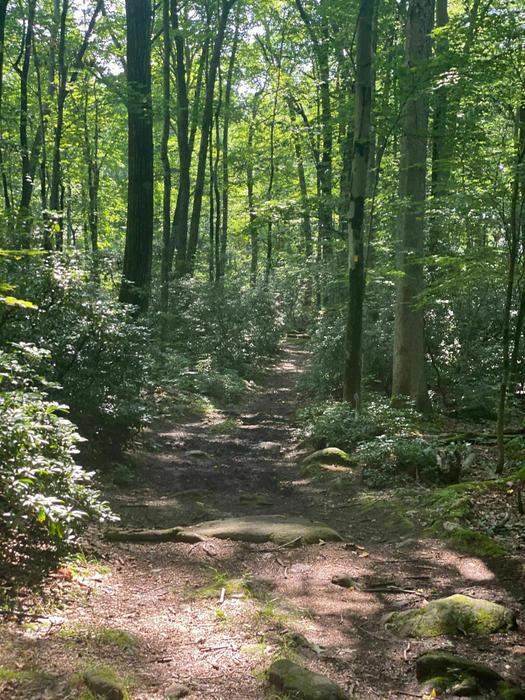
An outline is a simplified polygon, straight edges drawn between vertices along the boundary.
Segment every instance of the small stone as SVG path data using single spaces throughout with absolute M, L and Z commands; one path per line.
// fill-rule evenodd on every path
M 86 685 L 93 694 L 105 700 L 124 700 L 125 696 L 125 690 L 117 680 L 111 678 L 102 671 L 89 671 L 84 674 L 83 679 Z
M 185 453 L 185 456 L 189 458 L 203 459 L 207 459 L 210 457 L 209 456 L 205 451 L 201 450 L 190 450 Z
M 166 692 L 166 696 L 167 700 L 179 700 L 182 698 L 186 697 L 191 693 L 190 689 L 182 684 L 173 684 Z
M 305 668 L 285 659 L 281 659 L 273 663 L 268 670 L 268 681 L 279 690 L 299 700 L 347 700 L 348 697 L 340 687 L 328 678 L 320 674 L 314 673 Z
M 516 613 L 504 606 L 485 600 L 458 594 L 432 601 L 422 608 L 400 612 L 391 612 L 383 618 L 384 625 L 392 632 L 402 637 L 417 637 L 421 638 L 460 634 L 467 635 L 481 635 L 514 629 L 516 625 Z

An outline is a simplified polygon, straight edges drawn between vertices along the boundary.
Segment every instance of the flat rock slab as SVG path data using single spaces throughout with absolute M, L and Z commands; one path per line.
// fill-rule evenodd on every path
M 490 667 L 443 651 L 431 651 L 420 656 L 416 661 L 416 672 L 418 681 L 424 684 L 424 691 L 433 694 L 449 693 L 456 696 L 469 697 L 483 697 L 488 693 L 497 693 L 496 697 L 504 698 L 508 700 L 525 700 L 525 690 L 524 690 L 506 681 Z
M 417 637 L 421 638 L 460 634 L 467 635 L 480 635 L 509 630 L 516 628 L 516 613 L 503 606 L 486 600 L 473 598 L 464 595 L 456 594 L 449 597 L 429 602 L 426 606 L 420 609 L 389 613 L 384 619 L 385 626 L 392 632 L 402 637 Z
M 299 517 L 291 517 L 280 515 L 262 515 L 258 516 L 249 516 L 204 522 L 184 529 L 185 534 L 194 534 L 204 538 L 215 538 L 258 543 L 270 541 L 280 545 L 289 543 L 304 544 L 311 544 L 323 541 L 339 541 L 343 538 L 334 530 L 323 524 Z
M 341 541 L 342 537 L 333 529 L 323 524 L 300 517 L 290 517 L 282 515 L 259 515 L 208 521 L 186 527 L 175 527 L 166 529 L 118 530 L 111 530 L 106 533 L 106 538 L 113 541 L 124 541 L 140 543 L 173 541 L 178 542 L 199 542 L 210 538 L 227 539 L 254 543 L 271 542 L 281 545 L 315 544 L 321 541 Z
M 271 684 L 288 696 L 302 700 L 347 700 L 348 696 L 339 686 L 325 676 L 313 672 L 288 660 L 281 659 L 273 663 L 268 670 L 268 679 Z

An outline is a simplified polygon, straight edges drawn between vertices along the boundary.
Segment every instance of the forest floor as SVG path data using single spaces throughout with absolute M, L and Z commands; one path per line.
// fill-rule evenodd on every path
M 507 677 L 517 677 L 525 655 L 525 641 L 519 631 L 482 637 L 460 636 L 408 641 L 386 631 L 381 618 L 386 612 L 420 606 L 428 600 L 456 593 L 491 599 L 519 610 L 524 595 L 514 566 L 458 552 L 441 540 L 424 537 L 417 521 L 401 508 L 393 495 L 364 492 L 358 482 L 343 489 L 336 473 L 323 480 L 306 476 L 299 463 L 307 452 L 299 447 L 294 419 L 300 398 L 295 384 L 308 359 L 300 345 L 288 343 L 279 359 L 235 411 L 217 411 L 175 426 L 167 421 L 147 433 L 131 456 L 139 476 L 136 485 L 107 494 L 124 527 L 166 527 L 246 514 L 281 514 L 306 516 L 337 529 L 344 541 L 294 547 L 215 540 L 194 544 L 168 542 L 153 544 L 109 543 L 90 531 L 86 543 L 87 558 L 59 569 L 47 582 L 45 600 L 33 615 L 1 624 L 0 659 L 0 698 L 90 698 L 80 680 L 83 671 L 104 667 L 123 680 L 134 700 L 152 700 L 177 696 L 184 685 L 192 699 L 243 700 L 281 697 L 268 687 L 264 672 L 276 657 L 292 654 L 300 663 L 333 679 L 354 699 L 423 697 L 414 672 L 414 658 L 428 649 L 445 649 L 488 664 Z M 349 575 L 358 585 L 348 590 L 332 583 L 333 576 Z M 312 645 L 309 649 L 296 649 L 290 632 L 302 634 Z

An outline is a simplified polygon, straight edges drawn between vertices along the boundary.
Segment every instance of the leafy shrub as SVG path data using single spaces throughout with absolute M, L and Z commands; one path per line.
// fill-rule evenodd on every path
M 90 442 L 92 448 L 118 447 L 145 421 L 147 414 L 142 392 L 149 379 L 152 363 L 148 350 L 150 335 L 148 329 L 134 320 L 131 309 L 116 303 L 110 291 L 94 284 L 85 271 L 68 269 L 61 257 L 51 257 L 45 260 L 35 259 L 25 262 L 24 282 L 16 288 L 37 304 L 38 310 L 9 317 L 2 330 L 3 341 L 30 342 L 49 351 L 40 361 L 40 371 L 61 386 L 60 399 L 69 405 L 72 418 Z
M 235 279 L 226 281 L 223 286 L 211 285 L 198 280 L 185 279 L 178 282 L 173 291 L 170 316 L 167 320 L 168 330 L 167 343 L 175 353 L 188 359 L 188 366 L 194 370 L 198 362 L 205 362 L 209 372 L 214 371 L 232 370 L 244 377 L 252 375 L 254 368 L 261 364 L 261 360 L 276 354 L 284 326 L 284 317 L 279 301 L 270 289 L 264 286 L 244 287 Z
M 370 416 L 357 415 L 351 404 L 344 402 L 328 402 L 324 404 L 315 405 L 302 410 L 299 414 L 299 419 L 302 424 L 302 435 L 307 440 L 317 449 L 322 449 L 326 447 L 337 447 L 344 450 L 351 450 L 359 443 L 381 433 L 381 425 Z
M 221 372 L 212 369 L 212 358 L 207 358 L 198 363 L 197 368 L 193 371 L 186 371 L 181 378 L 181 386 L 184 388 L 220 402 L 224 404 L 229 404 L 234 403 L 240 399 L 245 389 L 245 383 L 235 370 L 230 369 L 226 369 Z
M 308 348 L 311 354 L 308 367 L 299 385 L 310 394 L 320 398 L 333 398 L 338 397 L 342 394 L 344 343 L 344 332 L 345 324 L 343 311 L 321 312 L 318 319 L 316 328 L 309 341 Z
M 1 513 L 0 530 L 5 544 L 3 549 L 4 565 L 10 557 L 18 557 L 17 551 L 28 543 L 45 548 L 51 553 L 56 553 L 70 546 L 91 519 L 103 521 L 112 517 L 107 505 L 101 501 L 92 483 L 92 474 L 85 471 L 75 461 L 79 437 L 73 424 L 62 415 L 67 408 L 49 400 L 45 391 L 47 383 L 34 371 L 46 353 L 26 344 L 9 353 L 0 352 L 0 420 L 2 427 L 0 435 L 0 505 Z
M 419 481 L 433 483 L 439 479 L 438 461 L 436 451 L 430 443 L 420 438 L 406 438 L 398 437 L 388 438 L 383 435 L 361 445 L 357 449 L 355 455 L 363 469 L 362 476 L 364 483 L 373 488 L 386 488 L 406 483 L 414 479 Z
M 399 409 L 391 407 L 384 398 L 375 398 L 366 405 L 361 413 L 357 414 L 352 405 L 346 402 L 327 402 L 308 407 L 299 413 L 299 419 L 302 424 L 302 434 L 315 448 L 320 449 L 328 446 L 335 447 L 348 451 L 354 448 L 357 444 L 385 433 L 396 434 L 407 432 L 417 423 L 420 417 L 416 411 L 409 408 Z

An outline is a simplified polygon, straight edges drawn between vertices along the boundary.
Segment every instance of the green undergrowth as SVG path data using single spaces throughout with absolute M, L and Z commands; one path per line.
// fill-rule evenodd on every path
M 525 466 L 513 474 L 499 479 L 491 480 L 464 482 L 429 492 L 419 505 L 425 521 L 427 535 L 440 537 L 450 541 L 459 551 L 490 557 L 502 557 L 509 553 L 504 545 L 485 532 L 473 528 L 468 520 L 476 498 L 495 491 L 506 492 L 517 481 L 525 482 Z
M 136 648 L 139 644 L 139 639 L 132 633 L 123 629 L 103 626 L 90 629 L 85 629 L 79 624 L 74 624 L 69 626 L 63 627 L 60 631 L 59 636 L 66 640 L 84 640 L 92 643 L 98 646 L 110 646 L 129 649 Z
M 376 520 L 380 529 L 386 532 L 402 532 L 407 533 L 412 532 L 415 528 L 415 523 L 407 513 L 409 502 L 413 505 L 412 500 L 412 493 L 399 490 L 394 493 L 389 493 L 363 492 L 357 495 L 358 508 L 371 520 Z
M 0 667 L 0 682 L 26 683 L 29 682 L 41 681 L 49 678 L 49 674 L 47 674 L 43 671 L 39 669 L 25 670 L 16 670 L 4 667 Z

